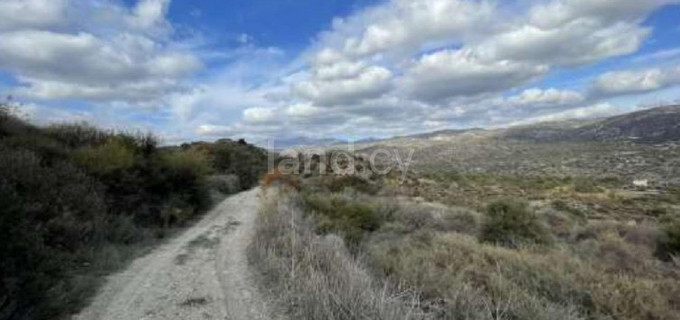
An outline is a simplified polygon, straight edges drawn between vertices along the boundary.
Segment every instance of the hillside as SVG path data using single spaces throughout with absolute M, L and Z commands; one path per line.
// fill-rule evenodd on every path
M 581 121 L 568 121 L 539 124 L 509 129 L 503 134 L 508 138 L 541 142 L 580 141 L 598 141 L 602 142 L 623 141 L 642 143 L 662 143 L 680 140 L 680 106 L 667 106 L 634 112 L 601 120 Z
M 590 119 L 571 119 L 530 124 L 500 129 L 471 128 L 467 129 L 448 129 L 394 137 L 382 139 L 374 138 L 368 138 L 354 141 L 355 145 L 367 147 L 378 144 L 403 143 L 412 142 L 416 143 L 433 140 L 453 140 L 461 136 L 480 135 L 535 142 L 631 142 L 645 144 L 649 144 L 671 142 L 680 140 L 680 106 L 664 106 L 625 114 L 608 118 Z M 328 147 L 345 145 L 347 141 L 336 139 L 318 139 L 306 137 L 297 137 L 288 139 L 276 139 L 275 144 L 275 149 L 279 150 L 287 148 L 304 147 Z M 257 144 L 266 147 L 266 140 Z
M 629 183 L 636 179 L 647 179 L 658 185 L 669 185 L 680 186 L 680 127 L 680 107 L 672 106 L 641 111 L 605 119 L 585 120 L 571 120 L 536 124 L 505 129 L 487 130 L 457 130 L 398 138 L 357 146 L 365 156 L 379 149 L 399 150 L 401 155 L 407 155 L 410 150 L 414 151 L 411 171 L 418 173 L 459 173 L 554 176 L 616 177 Z
M 263 205 L 256 226 L 251 262 L 262 275 L 261 281 L 276 302 L 296 319 L 346 319 L 347 309 L 368 319 L 553 319 L 574 320 L 599 319 L 677 319 L 680 303 L 680 185 L 678 167 L 680 151 L 674 143 L 655 144 L 612 141 L 564 141 L 548 143 L 505 138 L 496 131 L 437 133 L 422 139 L 407 136 L 362 148 L 361 153 L 399 156 L 402 161 L 413 150 L 413 162 L 405 177 L 399 168 L 388 173 L 369 171 L 349 176 L 340 168 L 334 175 L 313 170 L 342 150 L 336 150 L 312 160 L 310 173 L 297 176 L 274 173 L 264 179 Z M 354 157 L 354 168 L 366 168 L 369 156 Z M 388 165 L 395 165 L 394 159 L 381 159 Z

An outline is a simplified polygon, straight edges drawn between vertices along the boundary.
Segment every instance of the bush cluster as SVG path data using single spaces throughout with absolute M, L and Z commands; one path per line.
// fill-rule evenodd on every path
M 680 219 L 676 218 L 664 218 L 666 225 L 662 228 L 660 238 L 659 236 L 657 247 L 657 255 L 661 258 L 665 260 L 669 260 L 675 257 L 680 257 Z
M 550 242 L 550 236 L 547 230 L 541 223 L 537 215 L 530 211 L 526 202 L 510 199 L 504 199 L 489 204 L 486 210 L 486 219 L 483 223 L 480 238 L 482 241 L 489 242 L 511 247 L 516 247 L 522 244 L 532 243 L 543 244 Z
M 329 194 L 331 195 L 303 193 L 303 198 L 309 212 L 313 213 L 317 218 L 317 222 L 318 230 L 323 233 L 338 233 L 342 234 L 350 247 L 355 247 L 360 243 L 364 235 L 369 232 L 376 231 L 385 220 L 381 210 L 378 210 L 374 203 L 356 201 L 352 199 L 348 199 L 339 194 Z

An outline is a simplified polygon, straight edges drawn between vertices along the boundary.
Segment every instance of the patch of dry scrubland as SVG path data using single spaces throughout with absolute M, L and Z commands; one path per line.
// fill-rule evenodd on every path
M 389 180 L 346 181 L 342 178 L 314 178 L 295 182 L 295 186 L 279 193 L 269 188 L 268 203 L 261 214 L 251 260 L 265 272 L 269 284 L 296 318 L 315 319 L 677 319 L 680 312 L 680 243 L 677 204 L 672 192 L 638 199 L 616 191 L 607 182 L 566 180 L 537 182 L 532 178 L 521 178 L 467 179 L 465 188 L 476 190 L 473 207 L 462 201 L 450 201 L 448 205 L 430 202 L 422 197 L 414 197 L 407 185 L 393 189 Z M 491 195 L 479 191 L 499 181 L 498 193 Z M 442 179 L 429 184 L 447 185 L 455 181 Z M 366 194 L 355 190 L 374 190 L 377 184 L 381 190 Z M 624 208 L 624 218 L 616 218 L 616 211 Z M 512 186 L 521 193 L 505 192 Z
M 250 251 L 250 260 L 259 267 L 264 276 L 263 287 L 268 289 L 293 319 L 417 319 L 419 311 L 414 307 L 417 302 L 414 292 L 402 292 L 384 281 L 372 277 L 360 261 L 347 250 L 341 237 L 331 234 L 317 234 L 316 221 L 302 211 L 300 195 L 293 191 L 284 191 L 280 194 L 271 188 L 265 196 L 265 203 L 258 218 L 255 238 Z

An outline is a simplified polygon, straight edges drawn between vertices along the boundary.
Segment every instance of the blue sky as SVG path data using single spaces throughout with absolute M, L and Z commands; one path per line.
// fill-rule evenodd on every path
M 474 0 L 238 0 L 227 1 L 149 0 L 0 0 L 0 90 L 21 102 L 24 113 L 38 124 L 78 120 L 123 130 L 153 130 L 169 143 L 227 137 L 263 140 L 269 137 L 355 138 L 384 137 L 449 128 L 496 127 L 569 118 L 599 117 L 680 101 L 680 0 L 518 0 L 514 1 Z

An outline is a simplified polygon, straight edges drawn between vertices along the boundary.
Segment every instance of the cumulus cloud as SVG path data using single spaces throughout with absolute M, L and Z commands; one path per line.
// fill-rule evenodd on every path
M 323 77 L 314 77 L 308 81 L 304 81 L 295 85 L 294 89 L 300 96 L 320 105 L 331 105 L 353 103 L 365 99 L 378 97 L 389 89 L 392 75 L 391 71 L 382 67 L 373 66 L 363 68 L 359 71 L 344 69 L 322 69 L 318 71 Z M 350 73 L 346 71 L 355 71 Z
M 524 91 L 518 95 L 507 98 L 507 102 L 516 106 L 528 106 L 532 107 L 553 106 L 561 106 L 584 102 L 585 98 L 581 93 L 575 91 L 565 90 L 560 90 L 553 88 L 545 89 L 545 90 L 538 88 L 531 88 Z
M 419 51 L 424 43 L 433 43 L 443 41 L 460 41 L 470 33 L 486 30 L 491 27 L 495 12 L 495 5 L 489 1 L 445 0 L 392 0 L 381 5 L 372 7 L 345 19 L 336 19 L 331 30 L 322 34 L 320 42 L 323 48 L 316 55 L 315 61 L 319 63 L 333 62 L 341 58 L 353 59 L 376 54 L 407 54 Z
M 321 113 L 322 109 L 313 105 L 309 103 L 299 103 L 293 105 L 286 108 L 286 114 L 291 117 L 296 118 L 306 118 L 315 116 Z
M 245 137 L 251 139 L 261 139 L 269 137 L 277 133 L 280 133 L 283 128 L 279 125 L 271 125 L 267 126 L 251 125 L 243 123 L 237 123 L 230 125 L 216 125 L 206 124 L 200 125 L 196 128 L 195 133 L 200 136 L 205 137 Z
M 548 67 L 544 65 L 533 65 L 506 60 L 496 61 L 484 61 L 472 52 L 465 50 L 444 50 L 423 56 L 414 66 L 407 70 L 402 82 L 402 88 L 413 97 L 427 101 L 436 101 L 455 96 L 467 96 L 490 92 L 496 92 L 518 86 L 536 77 L 544 74 L 548 71 Z
M 204 124 L 197 127 L 196 134 L 203 136 L 229 136 L 235 133 L 235 129 L 231 126 L 217 125 L 208 125 Z
M 565 25 L 550 29 L 546 29 L 530 24 L 523 25 L 511 31 L 497 35 L 480 44 L 477 50 L 490 59 L 508 59 L 555 65 L 577 65 L 594 62 L 606 58 L 628 54 L 637 50 L 643 41 L 649 34 L 649 30 L 633 24 L 621 23 L 603 26 L 602 22 L 585 19 L 575 21 Z
M 170 2 L 170 0 L 145 0 L 139 2 L 137 6 L 134 8 L 133 15 L 128 19 L 133 26 L 142 29 L 148 29 L 156 27 L 161 27 L 168 26 L 168 23 L 165 19 Z
M 277 115 L 274 108 L 251 108 L 244 110 L 243 115 L 244 120 L 249 123 L 253 124 L 266 123 L 270 123 L 277 119 Z
M 67 0 L 35 0 L 31 1 L 19 0 L 6 0 L 0 3 L 0 31 L 5 30 L 11 30 L 27 28 L 39 28 L 62 25 L 64 24 L 67 6 Z
M 10 21 L 11 28 L 0 25 L 0 68 L 14 73 L 23 86 L 15 91 L 25 97 L 45 100 L 73 98 L 100 101 L 142 102 L 152 100 L 181 88 L 181 80 L 203 67 L 201 61 L 191 53 L 168 48 L 164 33 L 170 27 L 165 18 L 169 0 L 143 0 L 131 9 L 120 7 L 108 2 L 103 2 L 102 6 L 110 10 L 104 13 L 99 6 L 64 0 L 52 1 L 12 1 L 0 4 L 1 13 L 23 17 L 34 13 L 35 17 L 28 21 Z M 64 12 L 79 12 L 75 16 Z M 82 18 L 77 22 L 74 17 Z
M 680 84 L 680 66 L 675 68 L 663 69 L 656 68 L 633 71 L 623 71 L 609 72 L 602 75 L 595 81 L 591 89 L 591 94 L 596 97 L 642 93 L 663 89 Z
M 489 1 L 441 0 L 392 0 L 344 19 L 337 19 L 330 30 L 321 35 L 311 60 L 310 69 L 320 83 L 312 82 L 302 84 L 302 96 L 317 103 L 327 90 L 334 94 L 355 98 L 354 102 L 376 97 L 365 94 L 366 86 L 339 85 L 327 80 L 336 77 L 357 77 L 367 61 L 389 63 L 394 81 L 400 84 L 392 94 L 398 94 L 403 90 L 414 98 L 433 103 L 451 98 L 496 92 L 521 86 L 548 73 L 554 67 L 577 66 L 635 52 L 649 35 L 651 29 L 642 25 L 642 20 L 653 11 L 664 5 L 679 2 L 675 0 L 630 1 L 610 0 L 566 0 L 536 1 L 524 12 L 513 12 L 516 18 L 509 18 L 509 12 Z M 427 52 L 413 62 L 409 56 Z M 340 88 L 338 94 L 329 88 Z M 388 88 L 382 87 L 381 94 Z M 347 102 L 338 98 L 339 103 Z
M 344 48 L 348 53 L 362 56 L 390 50 L 407 52 L 421 49 L 422 43 L 441 41 L 461 40 L 469 33 L 484 28 L 484 24 L 492 19 L 495 9 L 494 5 L 487 1 L 431 0 L 408 1 L 397 0 L 366 15 L 370 22 L 364 29 L 359 37 L 351 37 L 345 40 Z
M 593 19 L 608 23 L 620 21 L 636 21 L 644 17 L 654 10 L 664 5 L 678 2 L 674 0 L 657 0 L 635 1 L 607 0 L 558 0 L 534 6 L 530 11 L 530 21 L 536 25 L 545 28 L 550 28 L 566 24 L 572 21 L 580 19 Z

